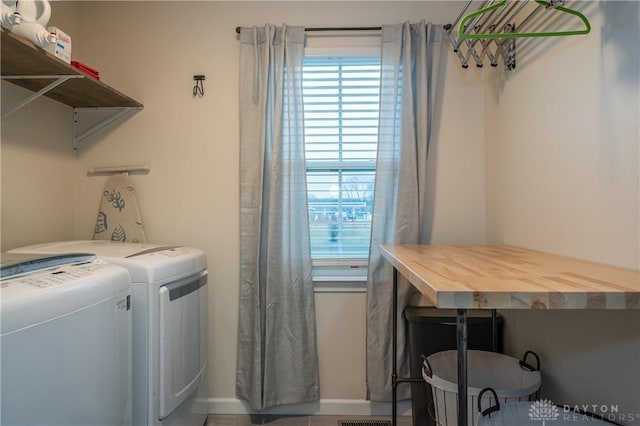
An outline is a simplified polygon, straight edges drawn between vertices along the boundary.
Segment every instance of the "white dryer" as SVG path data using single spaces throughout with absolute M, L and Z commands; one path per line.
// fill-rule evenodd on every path
M 88 254 L 66 255 L 62 256 L 20 255 L 3 253 L 0 271 L 0 312 L 1 404 L 0 425 L 62 425 L 67 426 L 106 425 L 130 425 L 132 420 L 131 389 L 131 328 L 132 324 L 130 275 L 125 268 L 105 263 Z
M 206 370 L 207 350 L 206 326 L 207 322 L 207 275 L 206 256 L 202 250 L 189 247 L 91 240 L 48 243 L 15 249 L 11 252 L 36 253 L 53 253 L 84 252 L 93 253 L 100 259 L 123 266 L 130 271 L 132 284 L 133 339 L 133 426 L 169 425 L 184 426 L 202 426 L 206 419 L 206 414 L 195 412 L 192 408 L 197 389 L 203 378 Z

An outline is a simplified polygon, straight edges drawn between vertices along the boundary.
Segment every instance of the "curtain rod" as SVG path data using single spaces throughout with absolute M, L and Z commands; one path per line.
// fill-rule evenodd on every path
M 315 27 L 305 28 L 305 32 L 311 32 L 334 31 L 381 31 L 382 27 L 379 26 L 375 27 Z M 241 31 L 241 27 L 237 26 L 235 30 L 238 35 Z

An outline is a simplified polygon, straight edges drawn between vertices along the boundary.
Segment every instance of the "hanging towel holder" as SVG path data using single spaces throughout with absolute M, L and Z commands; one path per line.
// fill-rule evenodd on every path
M 143 165 L 122 166 L 104 167 L 93 167 L 88 170 L 87 174 L 91 176 L 98 175 L 111 175 L 119 173 L 124 173 L 128 174 L 132 173 L 147 174 L 151 171 L 150 165 L 147 164 Z

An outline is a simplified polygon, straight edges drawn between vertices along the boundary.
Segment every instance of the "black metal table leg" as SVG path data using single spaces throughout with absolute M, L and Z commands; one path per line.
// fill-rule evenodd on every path
M 458 426 L 468 426 L 467 385 L 467 316 L 466 309 L 457 309 L 457 355 L 458 360 L 457 364 L 458 372 Z M 397 375 L 397 323 L 398 283 L 398 272 L 394 266 L 393 271 L 392 310 L 392 414 L 392 426 L 397 426 L 397 388 L 399 381 Z
M 468 407 L 467 404 L 467 314 L 466 309 L 457 309 L 457 358 L 458 380 L 458 426 L 467 426 Z
M 397 385 L 398 387 L 397 378 L 397 311 L 398 293 L 397 295 L 398 287 L 398 273 L 395 267 L 393 269 L 393 282 L 392 313 L 392 388 L 392 426 L 397 426 Z
M 492 351 L 496 353 L 498 352 L 498 344 L 497 317 L 497 313 L 496 309 L 492 309 L 491 311 L 492 319 Z

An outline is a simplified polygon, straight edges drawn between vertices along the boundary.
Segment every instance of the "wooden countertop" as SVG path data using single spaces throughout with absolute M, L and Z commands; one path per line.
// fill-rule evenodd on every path
M 440 245 L 382 245 L 382 254 L 405 278 L 439 308 L 566 309 L 640 309 L 640 272 L 511 246 L 470 245 L 466 246 Z

